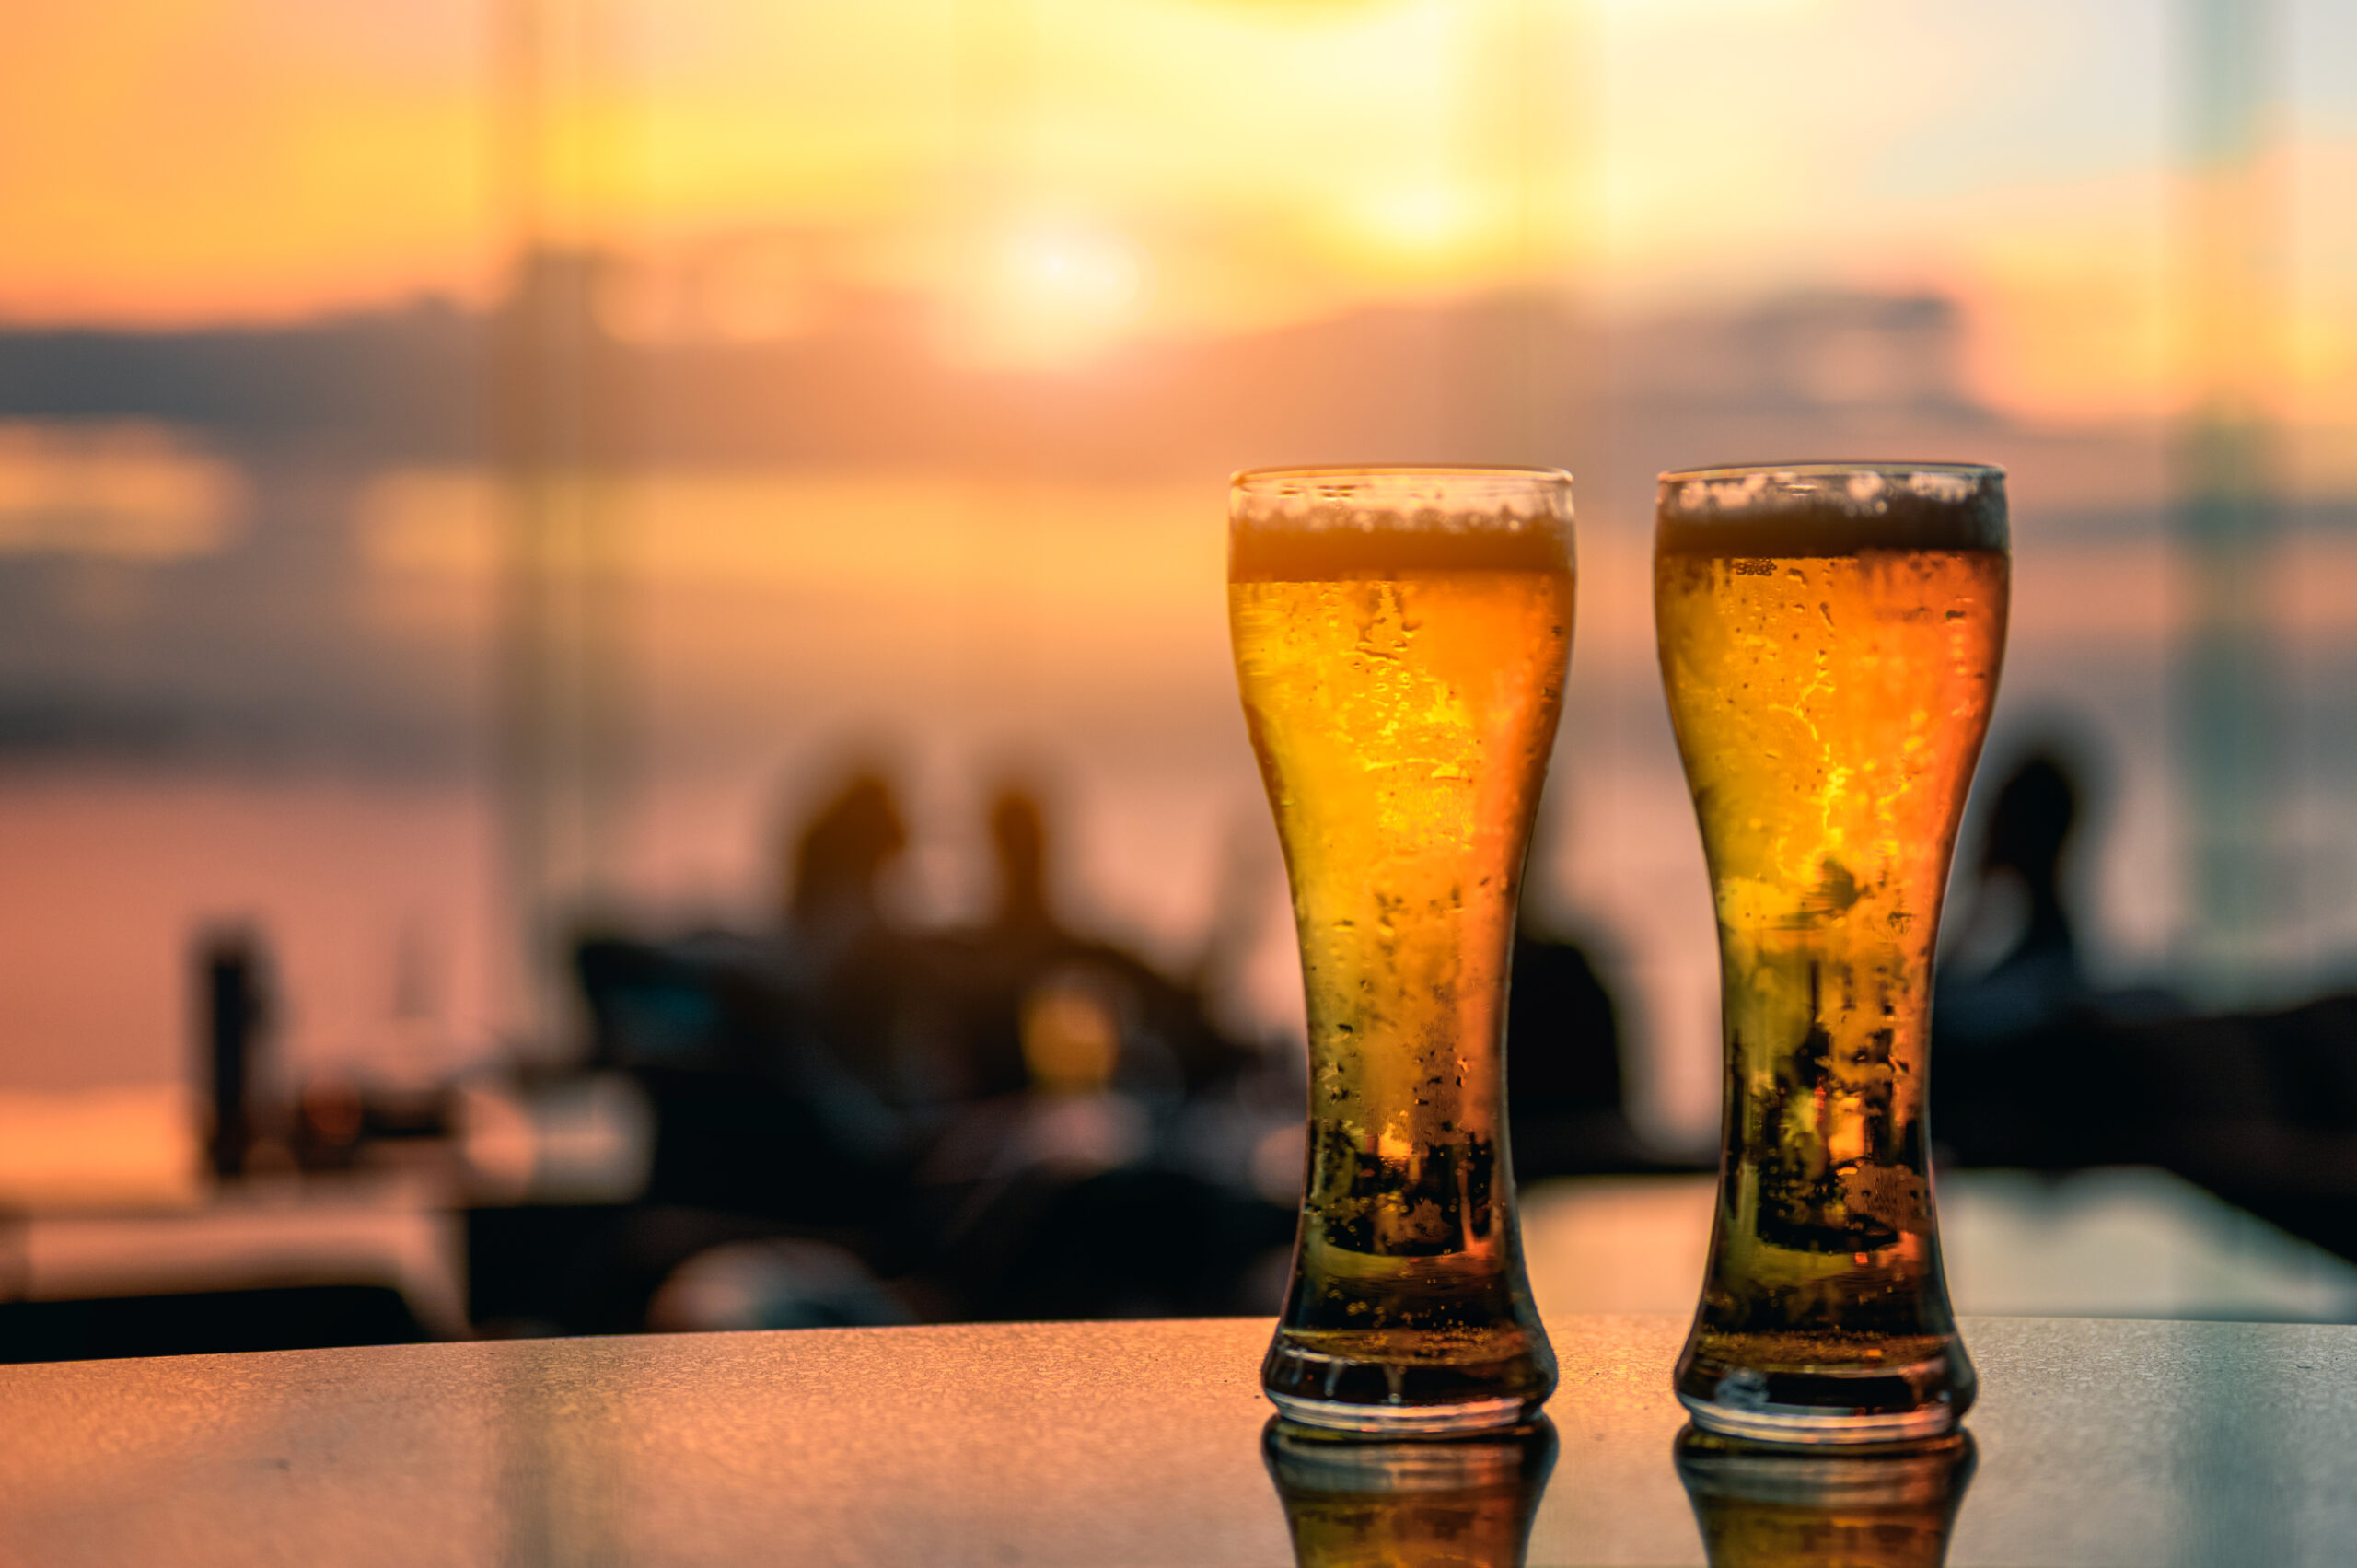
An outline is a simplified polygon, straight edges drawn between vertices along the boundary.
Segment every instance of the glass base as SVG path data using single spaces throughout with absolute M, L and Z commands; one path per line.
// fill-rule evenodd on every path
M 1882 1345 L 1889 1353 L 1913 1348 L 1918 1355 L 1884 1363 L 1830 1354 L 1831 1344 L 1804 1359 L 1808 1336 L 1712 1336 L 1698 1330 L 1678 1367 L 1672 1387 L 1701 1432 L 1759 1444 L 1811 1446 L 1913 1444 L 1955 1433 L 1973 1401 L 1977 1380 L 1962 1345 L 1952 1334 L 1883 1338 Z
M 1366 1435 L 1443 1436 L 1501 1431 L 1526 1424 L 1534 1418 L 1555 1384 L 1554 1360 L 1541 1332 L 1513 1328 L 1473 1334 L 1389 1332 L 1325 1332 L 1279 1330 L 1262 1368 L 1262 1388 L 1287 1423 L 1329 1432 Z
M 1507 1430 L 1526 1426 L 1537 1415 L 1540 1401 L 1522 1399 L 1495 1399 L 1452 1405 L 1369 1405 L 1308 1399 L 1269 1391 L 1269 1396 L 1285 1422 L 1323 1431 L 1375 1436 L 1447 1436 Z
M 1720 1435 L 1769 1445 L 1830 1446 L 1910 1443 L 1944 1436 L 1957 1431 L 1962 1412 L 1944 1400 L 1908 1410 L 1880 1411 L 1812 1405 L 1781 1405 L 1763 1401 L 1736 1404 L 1711 1401 L 1680 1391 L 1678 1397 L 1699 1429 Z

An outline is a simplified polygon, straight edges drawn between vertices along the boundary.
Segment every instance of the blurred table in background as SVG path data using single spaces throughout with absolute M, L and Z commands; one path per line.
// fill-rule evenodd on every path
M 1937 1198 L 1947 1272 L 1956 1310 L 1964 1314 L 2357 1323 L 2357 1266 L 2295 1237 L 2164 1170 L 2124 1167 L 2049 1176 L 2008 1170 L 1958 1170 L 1939 1175 Z M 1522 1195 L 1524 1232 L 1534 1291 L 1545 1313 L 1689 1313 L 1702 1276 L 1715 1184 L 1709 1176 L 1566 1179 L 1532 1184 Z
M 621 1223 L 627 1208 L 528 1207 L 472 1213 L 454 1156 L 409 1169 L 283 1175 L 193 1189 L 179 1205 L 36 1213 L 0 1218 L 0 1362 L 465 1339 L 485 1323 L 538 1321 L 513 1309 L 518 1282 L 570 1279 L 564 1249 L 527 1245 L 540 1231 L 572 1245 Z M 1943 1176 L 1939 1191 L 1950 1280 L 1959 1312 L 1987 1315 L 2357 1323 L 2357 1268 L 2162 1171 L 2122 1167 L 2055 1176 L 1970 1169 Z M 1534 1289 L 1547 1314 L 1690 1312 L 1707 1244 L 1713 1187 L 1704 1176 L 1566 1179 L 1532 1184 L 1524 1196 L 1525 1233 Z
M 0 1367 L 0 1561 L 75 1565 L 697 1564 L 1283 1567 L 1295 1562 L 1284 1509 L 1263 1460 L 1257 1366 L 1271 1328 L 1266 1319 L 1086 1325 L 997 1325 L 428 1345 Z M 1980 1458 L 1952 1529 L 1952 1565 L 2342 1563 L 2357 1521 L 2357 1328 L 1976 1318 L 1966 1329 L 1985 1382 L 1972 1426 Z M 1671 1458 L 1681 1417 L 1667 1383 L 1684 1324 L 1676 1318 L 1556 1318 L 1550 1324 L 1566 1375 L 1550 1409 L 1561 1444 L 1529 1539 L 1532 1566 L 1701 1563 L 1696 1517 Z
M 446 1185 L 388 1174 L 228 1182 L 184 1210 L 38 1214 L 0 1225 L 0 1260 L 9 1287 L 0 1300 L 59 1304 L 274 1290 L 358 1288 L 389 1293 L 423 1334 L 453 1339 L 469 1333 L 463 1220 Z M 22 1348 L 0 1342 L 0 1353 L 21 1353 Z M 64 1353 L 99 1353 L 94 1347 Z
M 482 1316 L 470 1276 L 470 1217 L 488 1209 L 575 1214 L 585 1205 L 617 1213 L 644 1189 L 654 1132 L 643 1095 L 620 1074 L 577 1074 L 528 1086 L 470 1081 L 446 1098 L 437 1091 L 410 1097 L 432 1109 L 398 1134 L 343 1150 L 341 1163 L 302 1169 L 283 1141 L 249 1173 L 221 1177 L 203 1167 L 196 1099 L 184 1086 L 163 1084 L 71 1092 L 0 1091 L 0 1362 L 315 1347 L 471 1337 Z

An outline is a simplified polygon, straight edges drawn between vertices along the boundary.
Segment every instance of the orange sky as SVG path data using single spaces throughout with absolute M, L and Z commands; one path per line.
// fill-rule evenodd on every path
M 926 293 L 951 307 L 960 351 L 986 359 L 1066 363 L 1127 333 L 1225 331 L 1321 315 L 1359 303 L 1526 283 L 1591 291 L 1643 309 L 1815 282 L 1946 289 L 1971 305 L 1980 389 L 2020 412 L 2075 419 L 2152 412 L 2169 405 L 2166 9 L 2119 0 L 1992 0 L 1969 11 L 1858 0 L 896 0 L 859 6 L 772 0 L 574 0 L 585 45 L 559 52 L 546 180 L 552 228 L 651 257 L 643 325 L 679 324 L 677 275 L 699 266 L 704 314 L 725 330 L 788 331 L 844 283 Z M 92 7 L 27 7 L 0 70 L 0 316 L 143 323 L 288 317 L 430 288 L 482 297 L 500 257 L 489 0 L 105 0 Z M 2333 198 L 2357 177 L 2357 119 L 2331 101 L 2297 121 L 2294 370 L 2310 417 L 2357 423 L 2357 204 Z

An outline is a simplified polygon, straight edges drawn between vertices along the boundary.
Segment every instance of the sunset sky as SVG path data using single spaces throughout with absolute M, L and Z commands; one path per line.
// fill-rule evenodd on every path
M 2181 6 L 2160 0 L 1990 0 L 1971 6 L 1840 0 L 901 0 L 874 5 L 580 0 L 554 72 L 558 132 L 548 149 L 551 229 L 645 259 L 644 286 L 613 305 L 620 328 L 782 333 L 815 319 L 846 289 L 891 289 L 943 307 L 950 353 L 1007 363 L 1071 364 L 1132 334 L 1224 332 L 1318 317 L 1360 304 L 1537 283 L 1644 311 L 1821 283 L 1942 289 L 1971 308 L 1979 389 L 2019 413 L 2074 420 L 2158 412 L 2171 403 L 2165 302 Z M 290 318 L 430 290 L 486 297 L 503 257 L 493 13 L 487 0 L 110 0 L 100 6 L 27 8 L 0 68 L 0 318 L 142 324 Z M 2357 84 L 2329 64 L 2357 57 L 2357 16 L 2328 0 L 2290 0 L 2285 114 L 2298 417 L 2357 423 Z
M 1657 319 L 1741 308 L 1787 290 L 1829 287 L 1945 296 L 1959 304 L 1968 392 L 2006 417 L 1938 431 L 2015 468 L 2024 523 L 2009 688 L 2019 711 L 2103 716 L 2120 751 L 2119 852 L 2104 863 L 2098 949 L 2143 962 L 2166 950 L 2175 913 L 2164 680 L 2178 614 L 2165 538 L 2069 534 L 2064 515 L 2161 517 L 2168 415 L 2188 402 L 2176 302 L 2188 0 L 539 0 L 568 19 L 548 57 L 542 238 L 612 254 L 595 308 L 622 338 L 781 343 L 862 315 L 927 326 L 946 364 L 1043 371 L 1086 403 L 1088 367 L 1122 344 L 1184 340 L 1197 400 L 1238 415 L 1195 458 L 1118 488 L 1061 471 L 995 484 L 925 470 L 648 472 L 628 495 L 644 537 L 634 635 L 648 784 L 623 855 L 633 894 L 656 912 L 751 909 L 784 785 L 818 791 L 845 736 L 925 736 L 934 805 L 918 812 L 925 876 L 962 864 L 969 772 L 1011 754 L 1062 759 L 1073 784 L 1087 897 L 1178 956 L 1199 939 L 1232 821 L 1262 826 L 1219 623 L 1218 472 L 1278 391 L 1248 380 L 1273 358 L 1234 335 L 1512 289 L 1546 290 L 1622 328 L 1606 345 L 1666 387 L 1705 383 L 1731 335 Z M 517 238 L 495 0 L 104 0 L 16 9 L 0 56 L 0 326 L 283 323 L 438 294 L 478 307 L 499 296 Z M 331 503 L 184 430 L 31 419 L 0 429 L 0 559 L 37 613 L 11 628 L 17 677 L 45 703 L 146 701 L 169 713 L 411 716 L 479 723 L 493 633 L 497 494 L 470 459 L 361 474 Z M 282 930 L 301 1052 L 368 1051 L 412 931 L 447 954 L 452 1050 L 487 1039 L 493 935 L 488 820 L 471 796 L 292 799 L 169 781 L 0 799 L 0 839 L 42 850 L 0 947 L 0 1072 L 132 1080 L 178 1070 L 186 933 L 227 908 Z M 1678 424 L 1666 403 L 1616 425 L 1608 471 L 1583 477 L 1582 754 L 1560 857 L 1567 896 L 1621 936 L 1666 1067 L 1647 1096 L 1703 1125 L 1716 1102 L 1708 909 L 1651 666 L 1642 523 L 1648 452 L 1904 437 L 1849 408 L 1776 424 Z M 2357 6 L 2282 0 L 2285 375 L 2273 376 L 2306 494 L 2357 490 Z M 2357 560 L 2345 531 L 2316 531 L 2274 562 L 2286 631 L 2338 659 L 2357 627 Z M 1264 867 L 1272 921 L 1247 993 L 1298 1005 L 1277 872 Z M 2334 892 L 2302 915 L 2305 953 L 2357 952 L 2357 908 Z M 2343 865 L 2339 806 L 2316 806 L 2300 857 Z M 2307 703 L 2337 734 L 2343 677 L 2318 654 Z M 348 515 L 351 557 L 312 550 L 296 523 Z M 353 845 L 383 845 L 399 865 L 321 877 Z M 933 373 L 895 363 L 862 410 Z M 1563 365 L 1598 340 L 1562 331 Z

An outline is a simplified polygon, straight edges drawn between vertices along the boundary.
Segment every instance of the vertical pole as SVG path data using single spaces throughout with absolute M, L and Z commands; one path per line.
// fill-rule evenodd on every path
M 2187 849 L 2189 980 L 2212 1004 L 2247 997 L 2259 982 L 2285 912 L 2281 879 L 2288 865 L 2274 827 L 2282 798 L 2282 742 L 2270 581 L 2280 519 L 2274 397 L 2283 371 L 2281 263 L 2283 213 L 2270 166 L 2280 11 L 2275 0 L 2189 0 L 2188 138 L 2181 258 L 2181 315 L 2192 400 L 2177 450 L 2176 531 L 2185 597 L 2178 690 Z
M 622 621 L 626 601 L 615 473 L 620 456 L 620 366 L 593 313 L 603 258 L 592 249 L 588 212 L 611 153 L 594 134 L 601 107 L 588 101 L 603 42 L 587 0 L 500 0 L 498 9 L 496 172 L 502 238 L 510 258 L 508 293 L 496 320 L 492 423 L 504 524 L 496 654 L 498 832 L 508 930 L 508 1026 L 535 1051 L 545 1051 L 569 1022 L 558 946 L 563 925 L 614 896 L 629 751 Z
M 547 505 L 541 397 L 548 377 L 541 361 L 540 260 L 545 244 L 543 59 L 550 0 L 497 0 L 493 169 L 507 290 L 493 324 L 491 423 L 502 523 L 494 658 L 494 759 L 500 881 L 508 938 L 503 957 L 503 1024 L 528 1040 L 541 1036 L 550 1023 L 543 990 L 540 935 L 542 890 L 546 885 L 546 741 Z
M 222 931 L 208 936 L 199 949 L 200 992 L 204 999 L 203 1028 L 213 1121 L 208 1144 L 209 1164 L 217 1178 L 242 1176 L 257 1130 L 253 1106 L 268 1010 L 261 972 L 261 958 L 257 940 L 243 931 Z
M 631 520 L 624 473 L 630 463 L 631 377 L 621 347 L 598 319 L 596 295 L 605 268 L 620 264 L 610 246 L 585 270 L 575 307 L 575 331 L 580 346 L 582 399 L 576 679 L 581 689 L 576 764 L 581 796 L 578 893 L 582 912 L 595 917 L 610 910 L 624 890 L 622 861 L 629 827 L 635 758 L 629 631 L 632 603 L 628 545 Z M 580 11 L 583 95 L 594 87 L 601 102 L 578 138 L 585 176 L 597 175 L 610 206 L 621 199 L 628 127 L 622 122 L 621 28 L 631 0 L 576 0 Z M 610 234 L 621 216 L 611 210 L 604 217 Z

